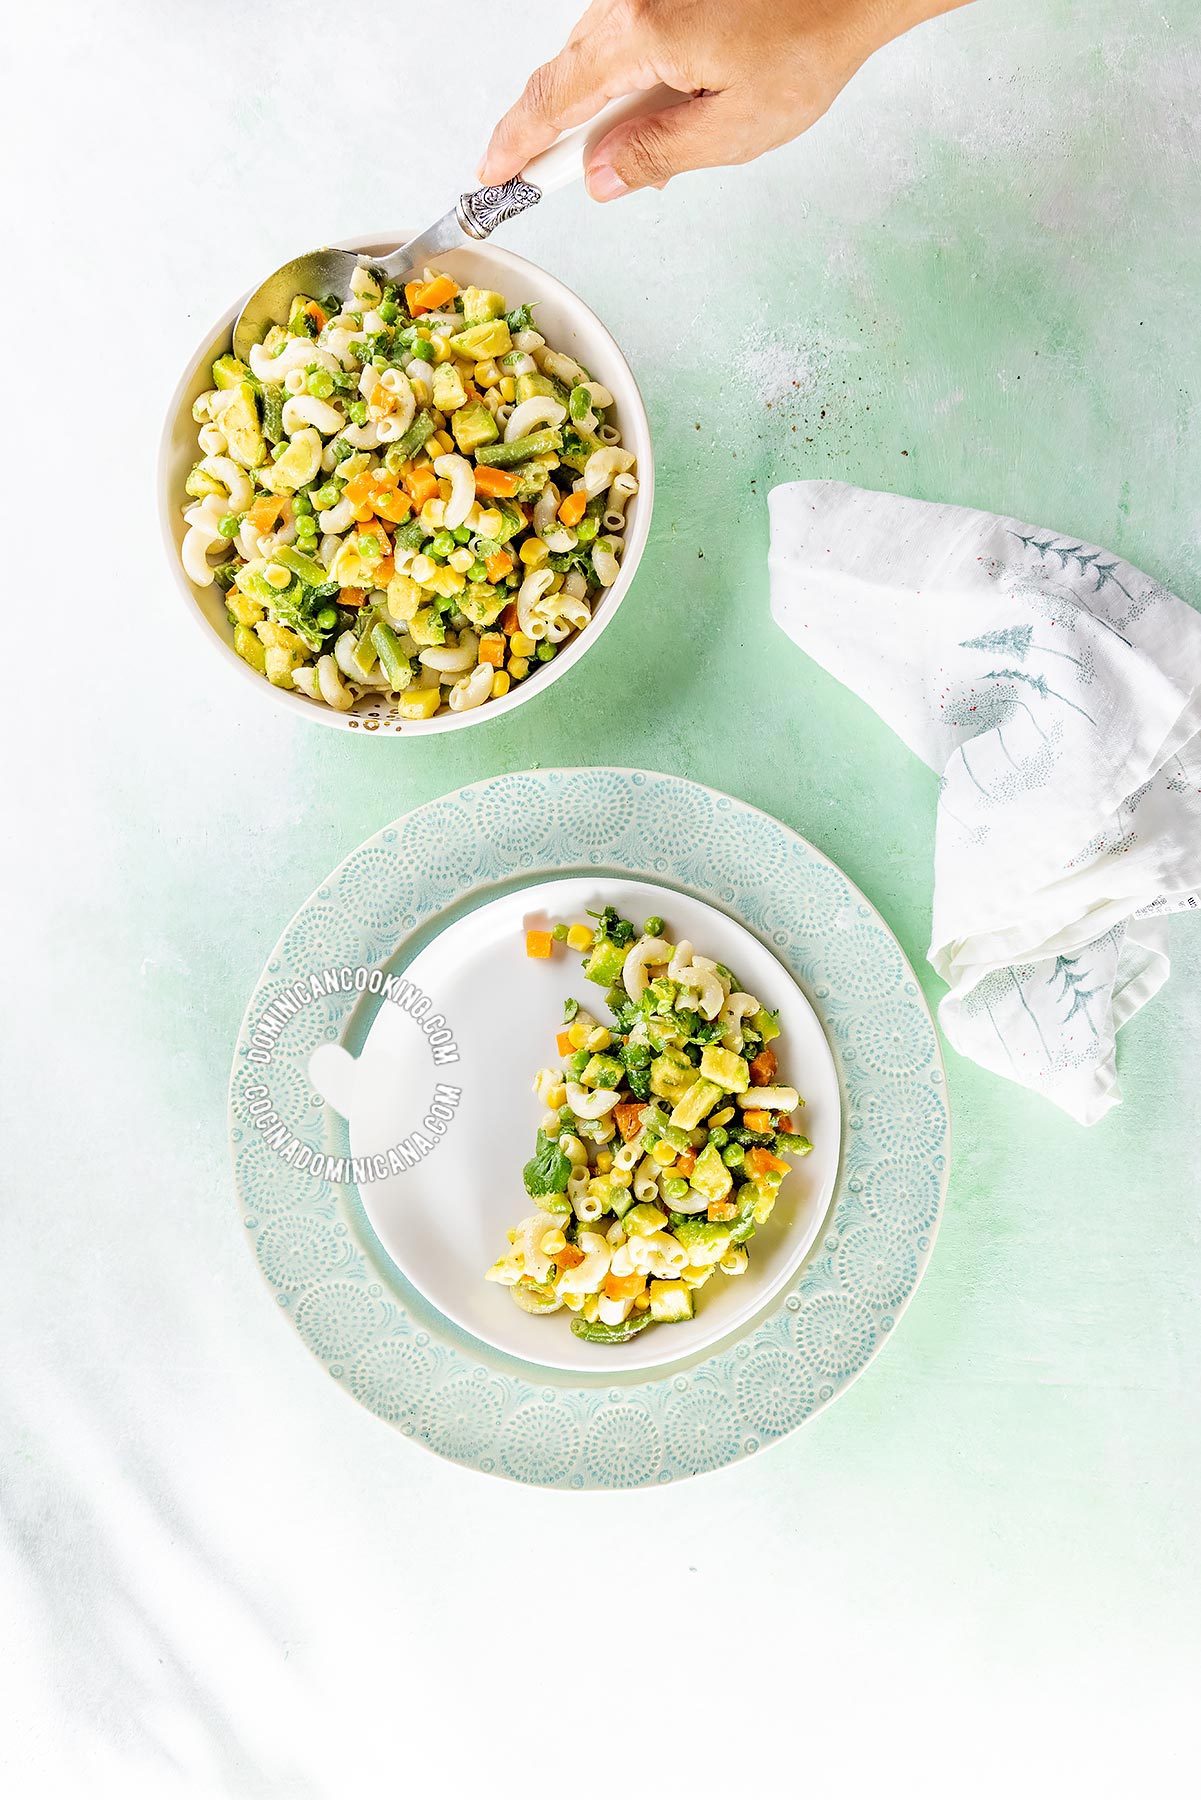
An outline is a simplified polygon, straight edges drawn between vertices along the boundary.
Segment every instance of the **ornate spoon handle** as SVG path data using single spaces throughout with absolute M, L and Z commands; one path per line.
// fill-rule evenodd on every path
M 487 238 L 497 226 L 527 210 L 542 198 L 542 190 L 518 176 L 501 185 L 485 187 L 460 195 L 456 209 L 460 225 L 465 233 L 478 239 Z

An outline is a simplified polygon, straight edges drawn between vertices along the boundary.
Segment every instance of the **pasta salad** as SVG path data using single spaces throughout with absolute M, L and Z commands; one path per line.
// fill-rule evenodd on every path
M 623 1344 L 650 1326 L 693 1318 L 697 1292 L 717 1273 L 736 1277 L 748 1269 L 748 1243 L 773 1210 L 792 1156 L 804 1156 L 813 1146 L 791 1123 L 800 1096 L 778 1078 L 777 1020 L 723 965 L 696 953 L 688 940 L 669 941 L 662 917 L 647 918 L 641 932 L 607 906 L 594 921 L 527 933 L 527 955 L 549 957 L 558 942 L 584 953 L 584 977 L 606 989 L 612 1024 L 605 1025 L 573 999 L 567 1002 L 554 1065 L 539 1069 L 533 1088 L 546 1110 L 522 1179 L 535 1209 L 508 1233 L 509 1246 L 485 1277 L 507 1287 L 515 1304 L 531 1314 L 571 1311 L 571 1330 L 586 1341 Z
M 393 696 L 397 715 L 411 720 L 475 708 L 535 674 L 564 641 L 587 626 L 596 597 L 618 577 L 627 502 L 638 489 L 634 458 L 606 416 L 614 395 L 570 357 L 545 343 L 526 304 L 508 311 L 503 297 L 430 270 L 399 290 L 358 269 L 347 300 L 294 297 L 287 326 L 274 326 L 245 364 L 227 353 L 212 365 L 213 387 L 193 405 L 201 455 L 188 478 L 182 563 L 192 583 L 223 588 L 237 653 L 268 681 L 341 711 L 368 693 Z

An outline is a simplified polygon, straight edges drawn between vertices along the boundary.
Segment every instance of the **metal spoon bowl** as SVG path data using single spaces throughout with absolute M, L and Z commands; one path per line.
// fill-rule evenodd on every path
M 345 300 L 356 268 L 367 268 L 379 282 L 401 284 L 411 273 L 420 271 L 433 259 L 473 241 L 485 240 L 497 226 L 539 202 L 544 194 L 582 178 L 593 148 L 616 124 L 675 106 L 690 96 L 658 87 L 613 102 L 587 124 L 563 135 L 509 182 L 464 193 L 450 211 L 391 255 L 375 261 L 338 248 L 321 248 L 296 257 L 268 277 L 245 301 L 233 330 L 233 352 L 244 362 L 272 325 L 285 323 L 292 299 L 299 293 L 320 300 L 332 295 Z

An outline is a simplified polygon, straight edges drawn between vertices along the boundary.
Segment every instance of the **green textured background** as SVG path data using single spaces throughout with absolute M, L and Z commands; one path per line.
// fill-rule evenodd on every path
M 765 1457 L 674 1492 L 602 1499 L 530 1494 L 441 1465 L 346 1402 L 278 1319 L 239 1234 L 224 1139 L 224 1092 L 234 1031 L 265 954 L 298 902 L 361 839 L 407 808 L 480 775 L 537 764 L 613 761 L 690 775 L 772 811 L 838 861 L 887 916 L 936 1002 L 926 966 L 935 781 L 870 713 L 783 638 L 767 617 L 765 493 L 777 479 L 821 475 L 1014 513 L 1114 548 L 1195 602 L 1201 597 L 1198 375 L 1201 30 L 1192 1 L 978 4 L 880 55 L 809 138 L 752 168 L 698 177 L 602 211 L 566 194 L 508 230 L 505 242 L 560 273 L 615 330 L 642 385 L 656 438 L 658 499 L 651 542 L 630 598 L 582 666 L 513 717 L 450 738 L 396 742 L 319 730 L 252 706 L 197 645 L 162 565 L 149 498 L 161 409 L 198 332 L 242 288 L 304 241 L 423 222 L 468 174 L 493 115 L 566 28 L 566 10 L 540 0 L 515 20 L 472 2 L 459 11 L 452 119 L 437 71 L 446 28 L 396 7 L 374 22 L 380 56 L 326 63 L 332 12 L 309 3 L 127 5 L 115 14 L 52 0 L 22 30 L 13 118 L 38 153 L 38 178 L 11 206 L 15 242 L 68 244 L 99 310 L 73 347 L 37 332 L 37 357 L 11 371 L 21 419 L 45 418 L 45 356 L 68 384 L 101 355 L 105 434 L 43 524 L 83 517 L 84 566 L 42 546 L 17 605 L 45 607 L 5 723 L 11 814 L 5 1104 L 10 1288 L 1 1316 L 6 1585 L 20 1625 L 5 1696 L 29 1724 L 8 1751 L 30 1794 L 87 1766 L 96 1793 L 342 1796 L 370 1777 L 551 1792 L 575 1766 L 540 1738 L 551 1688 L 567 1718 L 606 1687 L 606 1635 L 626 1631 L 655 1592 L 684 1622 L 652 1647 L 661 1706 L 623 1712 L 615 1771 L 663 1769 L 657 1789 L 713 1792 L 775 1753 L 828 1791 L 1110 1793 L 1160 1791 L 1176 1762 L 1197 1659 L 1201 1262 L 1195 1158 L 1201 935 L 1178 921 L 1171 984 L 1120 1037 L 1123 1104 L 1092 1132 L 948 1053 L 956 1145 L 950 1199 L 932 1267 L 895 1341 L 833 1411 Z M 519 1598 L 530 1569 L 563 1571 L 561 1630 Z M 53 256 L 9 287 L 59 289 Z M 56 127 L 46 128 L 41 72 L 53 65 Z M 709 1735 L 709 1699 L 739 1722 Z

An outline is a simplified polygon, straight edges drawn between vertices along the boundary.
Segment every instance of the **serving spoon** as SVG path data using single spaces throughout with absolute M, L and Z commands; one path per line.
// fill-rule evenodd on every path
M 594 146 L 617 124 L 663 110 L 692 97 L 662 86 L 610 102 L 591 122 L 561 135 L 555 143 L 534 158 L 509 182 L 462 193 L 456 205 L 426 230 L 386 257 L 376 258 L 337 248 L 322 248 L 294 258 L 269 276 L 246 300 L 234 326 L 233 353 L 244 362 L 272 325 L 286 322 L 291 301 L 299 293 L 320 299 L 328 295 L 348 296 L 354 270 L 364 267 L 379 283 L 392 282 L 399 286 L 411 271 L 420 271 L 431 259 L 488 237 L 497 226 L 540 202 L 543 195 L 582 179 Z

